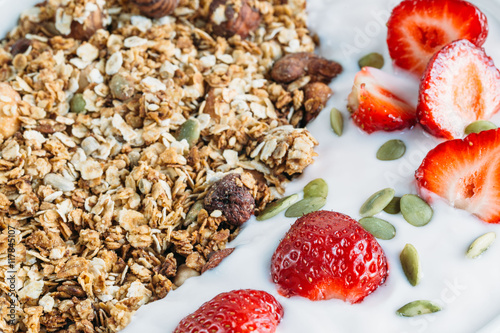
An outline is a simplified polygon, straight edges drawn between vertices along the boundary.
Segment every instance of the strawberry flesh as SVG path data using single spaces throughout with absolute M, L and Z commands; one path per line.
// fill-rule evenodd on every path
M 278 286 L 278 292 L 285 297 L 297 295 L 314 300 L 337 298 L 353 303 L 361 302 L 364 298 L 375 290 L 386 280 L 388 273 L 388 266 L 384 252 L 374 237 L 363 229 L 359 223 L 348 216 L 340 213 L 325 211 L 318 211 L 303 216 L 297 220 L 280 243 L 272 257 L 271 272 L 273 280 Z
M 174 333 L 194 333 L 209 332 L 230 333 L 234 332 L 245 333 L 255 332 L 266 333 L 274 333 L 283 315 L 283 309 L 279 302 L 271 295 L 263 291 L 246 289 L 248 290 L 237 290 L 220 294 L 216 296 L 211 300 L 205 303 L 197 310 L 183 319 L 174 331 Z
M 476 46 L 467 40 L 458 40 L 447 45 L 432 58 L 421 80 L 417 110 L 417 117 L 420 123 L 427 131 L 436 136 L 450 139 L 463 137 L 465 127 L 474 121 L 481 119 L 488 119 L 500 109 L 500 73 L 494 64 L 492 59 L 486 55 L 483 49 Z
M 447 200 L 450 205 L 467 211 L 477 216 L 484 221 L 490 223 L 500 223 L 500 129 L 495 129 L 469 135 L 464 139 L 457 139 L 443 142 L 429 152 L 416 172 L 417 185 L 421 193 L 428 201 L 432 200 L 431 192 Z
M 390 55 L 396 65 L 419 76 L 423 73 L 430 58 L 445 45 L 455 40 L 462 39 L 467 39 L 477 46 L 483 45 L 488 34 L 487 18 L 477 7 L 466 1 L 458 0 L 405 0 L 395 7 L 387 24 L 388 28 L 387 42 Z
M 408 81 L 386 73 L 378 69 L 369 67 L 364 67 L 361 71 L 356 74 L 352 91 L 348 97 L 348 108 L 352 113 L 352 118 L 355 124 L 365 132 L 370 133 L 377 131 L 394 131 L 412 127 L 416 123 L 415 108 L 407 100 L 407 93 L 416 90 Z

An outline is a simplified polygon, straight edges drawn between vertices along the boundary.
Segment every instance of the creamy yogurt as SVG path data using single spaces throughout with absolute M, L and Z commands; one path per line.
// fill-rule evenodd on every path
M 500 245 L 498 241 L 480 257 L 474 260 L 466 259 L 465 252 L 472 240 L 485 232 L 493 231 L 500 235 L 500 226 L 487 224 L 465 212 L 451 207 L 439 200 L 433 203 L 435 215 L 426 227 L 417 228 L 410 225 L 399 215 L 390 215 L 383 212 L 378 215 L 394 224 L 397 230 L 396 238 L 387 241 L 379 240 L 388 258 L 390 273 L 386 282 L 360 304 L 352 305 L 336 300 L 314 302 L 298 297 L 286 298 L 279 296 L 270 276 L 270 259 L 279 242 L 295 219 L 286 218 L 281 214 L 267 221 L 258 222 L 253 218 L 247 222 L 238 236 L 229 246 L 237 249 L 216 268 L 186 282 L 183 287 L 171 292 L 164 299 L 141 307 L 124 333 L 163 333 L 172 332 L 180 320 L 219 293 L 236 289 L 249 288 L 264 290 L 274 295 L 284 307 L 285 314 L 277 333 L 328 333 L 332 332 L 415 333 L 421 332 L 486 333 L 500 332 L 500 320 L 494 318 L 500 314 Z M 385 71 L 393 72 L 385 42 L 386 30 L 385 23 L 397 0 L 308 0 L 309 27 L 320 36 L 322 44 L 317 53 L 327 58 L 339 61 L 344 67 L 344 72 L 330 84 L 335 93 L 324 111 L 308 127 L 320 143 L 316 151 L 320 154 L 303 175 L 288 186 L 287 194 L 300 192 L 306 183 L 318 177 L 325 178 L 331 191 L 324 209 L 345 213 L 358 220 L 358 208 L 371 194 L 385 187 L 393 187 L 398 195 L 416 192 L 413 175 L 426 153 L 440 141 L 428 135 L 419 127 L 404 132 L 364 134 L 349 120 L 345 107 L 355 74 L 358 70 L 357 61 L 361 56 L 374 51 L 382 53 L 386 60 Z M 490 31 L 485 47 L 487 53 L 500 65 L 500 1 L 471 1 L 478 5 L 488 16 Z M 420 285 L 413 287 L 407 282 L 399 263 L 399 254 L 406 243 L 414 244 L 420 255 L 424 274 Z M 412 318 L 399 318 L 394 312 L 403 305 L 416 299 L 430 299 L 442 304 L 443 310 L 435 314 Z M 401 139 L 407 144 L 407 151 L 404 157 L 396 161 L 378 161 L 375 157 L 376 150 L 389 139 Z M 26 8 L 39 1 L 26 0 L 15 2 L 8 1 L 9 10 L 3 12 L 0 30 L 5 33 L 14 24 L 21 7 Z M 345 124 L 343 137 L 337 137 L 329 126 L 329 109 L 334 106 L 343 111 Z M 415 94 L 409 91 L 409 96 L 415 104 Z M 5 9 L 8 2 L 4 0 L 0 6 Z M 417 89 L 418 82 L 408 82 Z M 500 125 L 500 115 L 493 120 Z
M 500 235 L 500 226 L 487 224 L 465 212 L 451 207 L 440 200 L 432 204 L 436 214 L 427 226 L 418 229 L 410 225 L 399 215 L 393 216 L 383 212 L 379 216 L 394 224 L 397 229 L 397 237 L 388 241 L 379 240 L 388 258 L 390 271 L 388 281 L 360 304 L 352 305 L 336 300 L 313 302 L 299 297 L 285 298 L 278 295 L 270 276 L 270 260 L 274 250 L 295 219 L 286 218 L 281 214 L 267 221 L 258 222 L 253 218 L 247 222 L 240 234 L 229 246 L 237 248 L 221 265 L 199 277 L 188 280 L 183 287 L 169 293 L 166 298 L 141 308 L 125 332 L 130 333 L 145 331 L 150 333 L 171 332 L 182 318 L 219 293 L 240 288 L 253 288 L 267 291 L 277 297 L 286 312 L 277 332 L 282 333 L 372 332 L 389 333 L 445 332 L 462 333 L 478 332 L 500 314 L 500 285 L 500 244 L 495 244 L 479 258 L 472 260 L 465 258 L 465 251 L 474 238 L 491 230 Z M 317 52 L 323 56 L 341 62 L 345 70 L 331 85 L 335 94 L 317 120 L 310 124 L 309 129 L 320 143 L 317 149 L 319 155 L 313 165 L 307 168 L 303 176 L 290 184 L 287 190 L 288 194 L 299 192 L 312 179 L 322 176 L 328 183 L 330 191 L 325 209 L 339 211 L 357 219 L 359 207 L 373 193 L 385 187 L 393 187 L 398 195 L 416 192 L 413 175 L 426 153 L 440 141 L 428 135 L 419 127 L 402 132 L 365 134 L 353 125 L 345 109 L 346 99 L 351 89 L 355 73 L 359 70 L 357 60 L 365 54 L 375 51 L 384 54 L 386 60 L 385 71 L 393 72 L 385 41 L 386 31 L 385 24 L 395 1 L 383 0 L 371 1 L 309 0 L 308 5 L 310 28 L 320 36 L 322 44 Z M 407 242 L 413 244 L 420 253 L 424 275 L 420 285 L 413 287 L 407 282 L 399 263 L 399 253 Z M 485 46 L 486 51 L 500 66 L 500 30 L 497 19 L 500 15 L 500 4 L 489 1 L 474 1 L 489 18 L 490 33 Z M 401 306 L 416 299 L 432 299 L 442 305 L 443 310 L 435 314 L 411 318 L 399 318 L 394 312 Z M 403 140 L 407 146 L 407 152 L 402 159 L 395 161 L 379 161 L 374 157 L 377 150 L 385 141 L 395 138 Z M 333 134 L 329 124 L 329 108 L 334 106 L 342 110 L 345 118 L 345 130 L 342 138 Z M 481 332 L 500 332 L 500 323 L 493 322 Z M 416 97 L 408 92 L 414 103 Z M 416 90 L 418 81 L 413 83 Z M 500 124 L 500 116 L 495 121 Z

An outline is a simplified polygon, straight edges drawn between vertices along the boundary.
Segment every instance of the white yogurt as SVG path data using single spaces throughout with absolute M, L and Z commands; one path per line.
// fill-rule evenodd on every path
M 434 202 L 435 216 L 426 227 L 417 228 L 410 225 L 399 215 L 379 214 L 397 227 L 397 237 L 388 241 L 379 241 L 388 257 L 390 272 L 388 281 L 360 304 L 352 305 L 336 300 L 313 302 L 299 297 L 285 298 L 278 295 L 270 277 L 270 260 L 274 250 L 295 219 L 286 218 L 281 214 L 267 221 L 257 222 L 254 217 L 246 223 L 238 237 L 229 246 L 237 249 L 216 268 L 198 277 L 189 279 L 183 287 L 169 293 L 164 299 L 144 306 L 138 311 L 124 333 L 171 333 L 180 320 L 217 294 L 235 289 L 252 288 L 266 291 L 274 295 L 284 307 L 285 314 L 277 333 L 328 333 L 332 332 L 349 333 L 367 332 L 380 333 L 415 333 L 420 332 L 487 333 L 500 332 L 500 321 L 494 319 L 500 312 L 500 244 L 496 243 L 477 260 L 465 259 L 465 251 L 474 238 L 486 232 L 493 231 L 500 235 L 500 226 L 487 224 L 463 211 L 452 208 L 442 202 Z M 413 175 L 427 152 L 439 142 L 422 131 L 419 127 L 404 132 L 364 134 L 349 120 L 345 107 L 355 74 L 358 70 L 357 61 L 362 55 L 375 51 L 383 53 L 387 63 L 383 70 L 392 72 L 385 40 L 386 32 L 385 23 L 396 0 L 309 0 L 309 27 L 320 36 L 322 44 L 318 51 L 323 56 L 341 62 L 345 70 L 331 85 L 335 93 L 325 109 L 309 128 L 320 143 L 315 163 L 307 169 L 303 176 L 288 186 L 287 194 L 299 192 L 312 179 L 322 176 L 328 183 L 330 191 L 325 209 L 341 212 L 359 219 L 358 208 L 373 193 L 385 187 L 393 187 L 398 195 L 416 193 Z M 490 33 L 484 49 L 500 66 L 500 28 L 497 19 L 500 15 L 499 1 L 473 1 L 488 15 Z M 406 243 L 412 243 L 420 253 L 424 274 L 420 286 L 412 287 L 404 276 L 399 263 L 399 254 Z M 399 318 L 394 312 L 401 306 L 416 299 L 433 299 L 443 305 L 443 310 L 435 314 L 412 318 Z M 376 150 L 386 141 L 395 137 L 407 143 L 407 152 L 401 160 L 388 162 L 378 161 L 375 157 Z M 333 134 L 329 124 L 329 109 L 334 106 L 343 110 L 345 121 L 344 135 L 340 138 Z M 27 6 L 37 1 L 29 0 L 14 3 Z M 4 33 L 10 21 L 3 21 L 1 28 Z M 496 117 L 496 123 L 500 125 L 500 117 Z

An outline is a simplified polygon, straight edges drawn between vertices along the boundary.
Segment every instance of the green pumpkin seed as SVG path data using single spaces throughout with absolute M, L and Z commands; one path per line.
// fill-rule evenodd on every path
M 341 136 L 343 132 L 343 116 L 341 112 L 337 109 L 336 108 L 332 108 L 330 114 L 330 119 L 331 127 L 337 136 Z
M 424 226 L 429 223 L 432 218 L 433 214 L 433 210 L 424 200 L 417 196 L 412 194 L 405 194 L 401 199 L 400 204 L 401 212 L 406 221 L 412 225 L 418 227 Z
M 489 121 L 482 120 L 478 120 L 478 121 L 473 122 L 466 127 L 465 130 L 465 134 L 468 135 L 472 133 L 480 133 L 478 132 L 494 129 L 498 128 L 495 124 Z
M 202 200 L 198 200 L 192 205 L 185 218 L 184 225 L 185 226 L 186 226 L 197 220 L 199 212 L 204 208 L 204 201 Z
M 426 314 L 434 313 L 442 310 L 440 306 L 435 303 L 431 301 L 425 300 L 419 300 L 408 303 L 396 311 L 398 315 L 406 317 L 412 317 L 421 315 Z
M 365 202 L 361 207 L 359 212 L 362 217 L 372 216 L 380 212 L 390 203 L 393 198 L 395 193 L 394 189 L 390 188 L 386 188 L 377 192 L 368 198 Z
M 122 101 L 129 99 L 134 95 L 135 89 L 131 78 L 125 76 L 121 74 L 115 74 L 112 78 L 109 84 L 110 91 L 113 97 Z
M 363 217 L 359 222 L 365 230 L 366 230 L 370 233 L 375 237 L 379 239 L 385 240 L 389 240 L 395 237 L 396 231 L 395 227 L 390 223 L 382 219 L 374 217 Z
M 86 103 L 84 98 L 83 95 L 84 94 L 78 93 L 74 95 L 70 101 L 70 110 L 75 113 L 81 113 L 85 112 Z
M 469 247 L 466 253 L 466 257 L 472 259 L 476 258 L 489 248 L 491 244 L 495 241 L 497 235 L 493 232 L 489 232 L 475 239 Z
M 379 69 L 381 69 L 384 65 L 384 59 L 382 55 L 378 53 L 374 52 L 373 52 L 362 57 L 358 62 L 359 67 L 362 68 L 366 66 L 373 67 Z
M 405 144 L 402 140 L 393 139 L 395 140 L 390 140 L 383 144 L 378 150 L 376 154 L 376 158 L 383 161 L 388 161 L 395 160 L 401 158 L 405 154 L 406 148 Z
M 262 221 L 271 218 L 275 216 L 292 205 L 292 204 L 296 202 L 298 198 L 298 194 L 292 194 L 292 195 L 282 198 L 278 200 L 267 205 L 266 207 L 256 219 L 259 221 Z
M 324 206 L 326 202 L 326 199 L 321 197 L 308 197 L 310 198 L 305 198 L 297 202 L 288 208 L 285 213 L 285 217 L 300 217 L 304 215 L 318 210 Z
M 180 126 L 177 137 L 178 142 L 179 141 L 186 139 L 189 144 L 190 147 L 196 144 L 198 141 L 200 137 L 200 125 L 198 121 L 198 120 L 191 118 L 187 120 Z
M 328 186 L 325 180 L 318 178 L 308 183 L 304 188 L 304 198 L 311 197 L 321 197 L 326 198 L 328 194 Z
M 403 250 L 400 255 L 400 259 L 403 270 L 408 280 L 413 287 L 419 284 L 422 275 L 421 270 L 421 265 L 419 256 L 417 251 L 415 247 L 410 244 L 406 244 Z
M 386 213 L 395 215 L 396 214 L 400 213 L 400 203 L 401 197 L 397 197 L 395 196 L 387 206 L 383 209 Z

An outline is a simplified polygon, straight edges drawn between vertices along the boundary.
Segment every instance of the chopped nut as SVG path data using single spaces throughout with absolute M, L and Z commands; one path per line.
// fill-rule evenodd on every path
M 305 97 L 304 108 L 305 106 L 305 114 L 301 125 L 304 127 L 312 120 L 316 118 L 319 113 L 325 106 L 328 100 L 333 93 L 331 89 L 325 84 L 321 82 L 314 82 L 306 85 L 304 89 Z
M 260 14 L 258 10 L 254 8 L 252 8 L 247 0 L 233 1 L 235 0 L 213 0 L 210 5 L 209 10 L 209 19 L 213 25 L 212 29 L 216 35 L 228 38 L 233 36 L 236 34 L 241 36 L 241 38 L 245 38 L 259 26 L 260 22 Z
M 153 18 L 159 18 L 171 14 L 177 6 L 180 0 L 131 0 L 140 10 L 144 15 Z
M 208 258 L 209 258 L 208 262 L 204 265 L 201 272 L 202 274 L 208 270 L 212 269 L 218 266 L 222 261 L 224 259 L 231 254 L 234 250 L 234 248 L 227 248 L 225 249 L 216 251 L 209 254 Z
M 179 287 L 183 284 L 184 284 L 186 280 L 192 277 L 199 276 L 200 274 L 199 272 L 183 264 L 182 266 L 181 264 L 177 270 L 177 273 L 173 281 L 176 286 Z
M 19 115 L 18 104 L 21 100 L 19 95 L 9 84 L 5 83 L 0 83 L 0 122 L 2 125 L 0 128 L 0 133 L 5 139 L 15 134 L 19 129 L 21 124 L 19 119 Z

